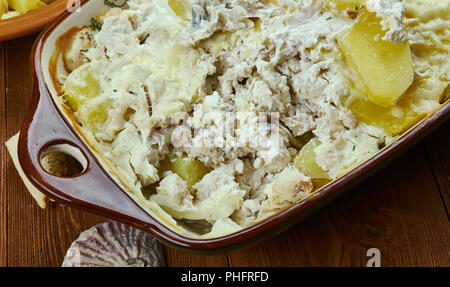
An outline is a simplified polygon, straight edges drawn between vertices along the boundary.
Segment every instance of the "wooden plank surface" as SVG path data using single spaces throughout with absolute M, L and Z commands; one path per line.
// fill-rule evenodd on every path
M 167 247 L 165 247 L 166 262 L 168 266 L 178 267 L 193 266 L 216 267 L 225 267 L 229 266 L 228 261 L 227 254 L 202 255 L 189 253 L 187 252 L 183 252 Z
M 6 108 L 5 110 L 6 102 L 5 93 L 6 89 L 5 84 L 5 69 L 6 71 L 4 53 L 5 51 L 3 43 L 0 43 L 0 266 L 5 266 L 7 263 L 7 211 L 6 204 L 7 200 L 6 193 L 6 166 L 7 160 L 6 147 L 3 143 L 6 136 Z
M 381 172 L 361 184 L 345 195 L 299 224 L 280 234 L 256 245 L 222 254 L 212 255 L 196 255 L 165 247 L 166 261 L 169 266 L 365 266 L 367 259 L 366 253 L 368 248 L 380 248 L 382 266 L 450 266 L 450 225 L 448 216 L 449 198 L 449 166 L 448 162 L 449 128 L 448 124 L 438 130 L 423 142 L 409 151 Z M 69 245 L 80 232 L 106 219 L 65 207 L 51 205 L 45 210 L 40 209 L 25 189 L 7 154 L 3 143 L 19 129 L 30 101 L 31 85 L 29 55 L 35 35 L 0 44 L 0 97 L 1 101 L 0 136 L 1 145 L 0 218 L 0 266 L 60 266 Z
M 432 167 L 433 175 L 437 183 L 444 205 L 446 209 L 447 215 L 449 218 L 450 202 L 450 166 L 449 153 L 450 131 L 450 123 L 448 123 L 441 128 L 441 129 L 434 133 L 429 137 L 425 143 L 427 153 L 429 162 Z
M 7 196 L 6 206 L 7 212 L 7 266 L 61 266 L 63 256 L 73 240 L 84 230 L 105 220 L 98 217 L 86 214 L 70 208 L 59 208 L 52 206 L 45 210 L 40 209 L 27 192 L 9 157 L 6 161 L 6 183 L 2 190 Z M 35 36 L 13 40 L 5 43 L 6 79 L 6 112 L 2 114 L 3 122 L 6 122 L 6 138 L 1 139 L 2 143 L 8 138 L 12 136 L 19 130 L 30 101 L 32 83 L 29 59 L 29 55 Z

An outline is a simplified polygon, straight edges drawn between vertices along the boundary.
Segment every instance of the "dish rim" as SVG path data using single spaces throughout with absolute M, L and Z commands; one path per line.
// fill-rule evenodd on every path
M 51 105 L 44 108 L 55 113 L 65 126 L 79 141 L 75 144 L 83 151 L 88 153 L 96 162 L 101 173 L 107 177 L 121 192 L 131 198 L 127 191 L 120 187 L 117 183 L 99 162 L 92 148 L 84 142 L 83 138 L 72 125 L 63 114 L 64 113 L 55 102 L 44 79 L 41 63 L 41 59 L 45 42 L 57 27 L 62 24 L 71 13 L 66 10 L 48 27 L 41 33 L 34 44 L 31 56 L 31 62 L 33 74 L 33 90 L 32 101 L 22 127 L 20 135 L 18 148 L 19 160 L 25 174 L 36 187 L 48 197 L 65 204 L 132 225 L 150 233 L 166 244 L 176 248 L 200 253 L 221 252 L 240 247 L 282 231 L 299 221 L 329 202 L 388 163 L 426 135 L 441 124 L 448 120 L 450 113 L 450 105 L 448 101 L 402 135 L 396 140 L 358 166 L 349 171 L 342 176 L 323 187 L 310 196 L 265 219 L 231 234 L 213 238 L 201 239 L 186 237 L 172 230 L 148 214 L 151 219 L 147 222 L 132 217 L 121 215 L 115 211 L 71 198 L 63 191 L 55 189 L 52 184 L 42 177 L 42 170 L 38 171 L 33 162 L 37 160 L 32 157 L 32 153 L 29 148 L 29 134 L 36 125 L 37 112 L 44 104 Z M 81 6 L 85 5 L 90 0 L 81 0 Z M 137 208 L 142 208 L 136 203 Z M 91 161 L 91 169 L 93 165 Z

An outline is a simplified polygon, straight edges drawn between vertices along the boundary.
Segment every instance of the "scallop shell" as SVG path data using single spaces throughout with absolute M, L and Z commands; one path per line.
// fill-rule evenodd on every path
M 108 221 L 91 228 L 81 233 L 77 240 L 74 241 L 68 250 L 62 265 L 64 267 L 159 267 L 164 266 L 164 255 L 162 245 L 151 235 L 145 232 L 127 225 L 112 221 Z

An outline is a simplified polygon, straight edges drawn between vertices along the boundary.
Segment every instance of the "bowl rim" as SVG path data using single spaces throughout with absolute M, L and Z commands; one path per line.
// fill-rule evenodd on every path
M 27 35 L 37 31 L 55 19 L 60 14 L 67 9 L 67 2 L 71 0 L 57 0 L 47 5 L 21 15 L 16 16 L 8 19 L 0 20 L 0 42 L 13 39 L 19 37 Z
M 34 83 L 32 101 L 21 130 L 18 148 L 19 160 L 25 174 L 36 187 L 47 196 L 65 204 L 113 219 L 127 223 L 151 233 L 162 242 L 175 248 L 198 253 L 210 253 L 223 252 L 249 244 L 277 233 L 281 232 L 326 204 L 385 165 L 403 152 L 408 147 L 422 139 L 425 135 L 450 118 L 450 105 L 449 101 L 443 104 L 389 145 L 358 166 L 349 171 L 342 176 L 316 191 L 310 196 L 263 220 L 233 233 L 218 237 L 202 239 L 192 238 L 181 235 L 160 223 L 146 224 L 134 219 L 119 216 L 116 212 L 74 200 L 61 197 L 59 191 L 51 188 L 50 184 L 41 178 L 34 176 L 35 172 L 32 167 L 27 141 L 29 131 L 34 127 L 29 124 L 33 121 L 40 99 L 44 96 L 39 87 L 44 88 L 59 118 L 63 120 L 67 128 L 78 138 L 89 153 L 96 159 L 96 155 L 89 146 L 85 144 L 80 135 L 68 121 L 59 107 L 55 102 L 44 79 L 41 63 L 41 57 L 45 42 L 55 29 L 64 22 L 71 13 L 66 11 L 41 33 L 34 44 L 31 56 L 31 61 Z M 111 182 L 116 183 L 100 164 L 103 174 L 107 176 Z M 90 0 L 81 0 L 81 6 L 85 5 Z M 123 188 L 119 187 L 123 193 L 128 194 Z

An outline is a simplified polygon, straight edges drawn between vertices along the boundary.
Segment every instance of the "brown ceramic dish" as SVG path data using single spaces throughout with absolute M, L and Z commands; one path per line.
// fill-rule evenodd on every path
M 56 97 L 49 70 L 49 62 L 57 38 L 71 28 L 89 22 L 90 18 L 104 11 L 101 1 L 85 1 L 81 2 L 84 9 L 77 15 L 66 12 L 41 34 L 34 46 L 32 54 L 32 67 L 34 71 L 34 85 L 32 102 L 21 131 L 18 149 L 20 163 L 25 173 L 32 183 L 47 196 L 61 203 L 117 220 L 150 232 L 163 242 L 173 247 L 196 252 L 219 252 L 244 245 L 282 231 L 318 209 L 384 165 L 440 124 L 446 121 L 450 114 L 450 105 L 448 101 L 404 134 L 396 141 L 344 176 L 332 182 L 302 201 L 263 221 L 235 233 L 220 237 L 207 239 L 188 238 L 177 233 L 172 226 L 156 215 L 148 212 L 140 205 L 110 176 L 93 150 L 87 145 L 80 134 L 74 129 L 65 113 L 59 108 L 54 99 Z M 47 147 L 56 144 L 65 144 L 66 149 L 72 149 L 86 168 L 80 175 L 68 178 L 53 176 L 44 171 L 40 164 L 41 153 Z
M 0 41 L 3 41 L 19 37 L 39 31 L 43 27 L 55 19 L 59 15 L 66 10 L 67 0 L 58 0 L 46 6 L 27 13 L 22 15 L 10 18 L 11 19 L 0 20 Z

